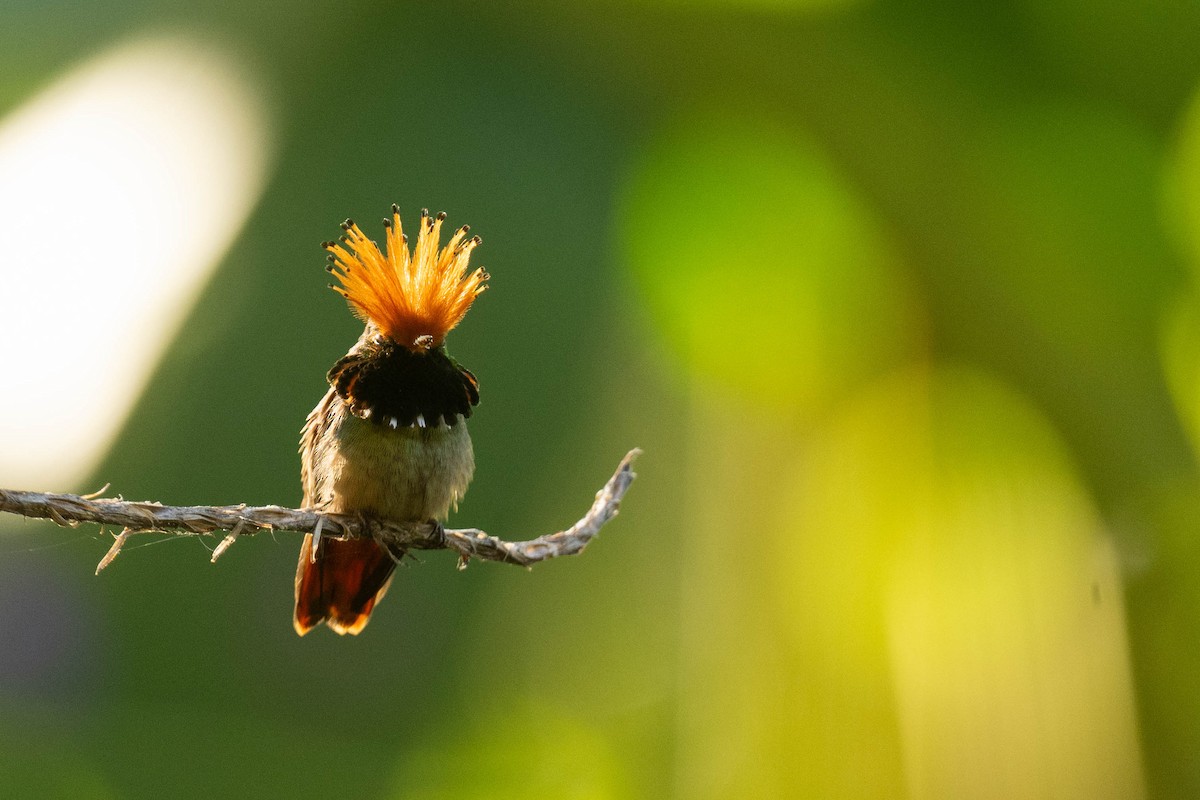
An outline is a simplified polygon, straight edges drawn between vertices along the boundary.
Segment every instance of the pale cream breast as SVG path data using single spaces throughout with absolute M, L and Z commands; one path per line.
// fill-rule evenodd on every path
M 313 456 L 325 467 L 317 471 L 321 477 L 316 506 L 332 511 L 346 513 L 361 512 L 392 520 L 415 520 L 444 519 L 466 491 L 474 470 L 473 452 L 465 421 L 461 420 L 454 426 L 390 428 L 360 419 L 339 409 L 316 442 Z

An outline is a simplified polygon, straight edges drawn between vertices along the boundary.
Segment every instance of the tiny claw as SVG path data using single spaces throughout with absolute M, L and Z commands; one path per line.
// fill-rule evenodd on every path
M 317 560 L 319 547 L 321 542 L 322 532 L 325 522 L 325 517 L 319 514 L 313 533 L 312 546 L 310 554 L 310 563 L 316 563 Z

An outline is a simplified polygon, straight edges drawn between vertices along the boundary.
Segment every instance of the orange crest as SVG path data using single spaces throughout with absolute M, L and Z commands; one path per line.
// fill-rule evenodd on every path
M 398 208 L 393 204 L 391 221 L 386 220 L 386 255 L 350 219 L 343 223 L 343 243 L 325 242 L 323 247 L 331 253 L 329 270 L 342 284 L 330 286 L 345 298 L 356 315 L 365 322 L 373 323 L 393 341 L 416 352 L 441 345 L 447 333 L 461 321 L 479 293 L 485 290 L 488 275 L 482 268 L 467 274 L 470 253 L 482 242 L 479 237 L 466 238 L 468 226 L 460 227 L 442 249 L 438 248 L 444 212 L 432 217 L 423 209 L 415 249 L 410 253 L 407 236 L 402 232 Z

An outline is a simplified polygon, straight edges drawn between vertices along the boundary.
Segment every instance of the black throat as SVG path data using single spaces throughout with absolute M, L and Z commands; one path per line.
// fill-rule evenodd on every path
M 373 423 L 394 428 L 411 426 L 434 427 L 442 423 L 453 426 L 462 418 L 468 418 L 479 401 L 478 383 L 473 375 L 450 358 L 442 346 L 418 353 L 384 340 L 353 351 L 335 364 L 328 374 L 329 382 L 354 414 Z

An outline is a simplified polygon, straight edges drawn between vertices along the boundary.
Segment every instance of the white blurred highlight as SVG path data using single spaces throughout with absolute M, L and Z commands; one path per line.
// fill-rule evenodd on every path
M 267 159 L 266 125 L 259 96 L 228 56 L 193 41 L 169 37 L 120 46 L 80 66 L 0 121 L 0 237 L 4 252 L 0 272 L 0 486 L 54 490 L 77 486 L 103 455 L 216 264 L 232 242 L 263 189 Z

